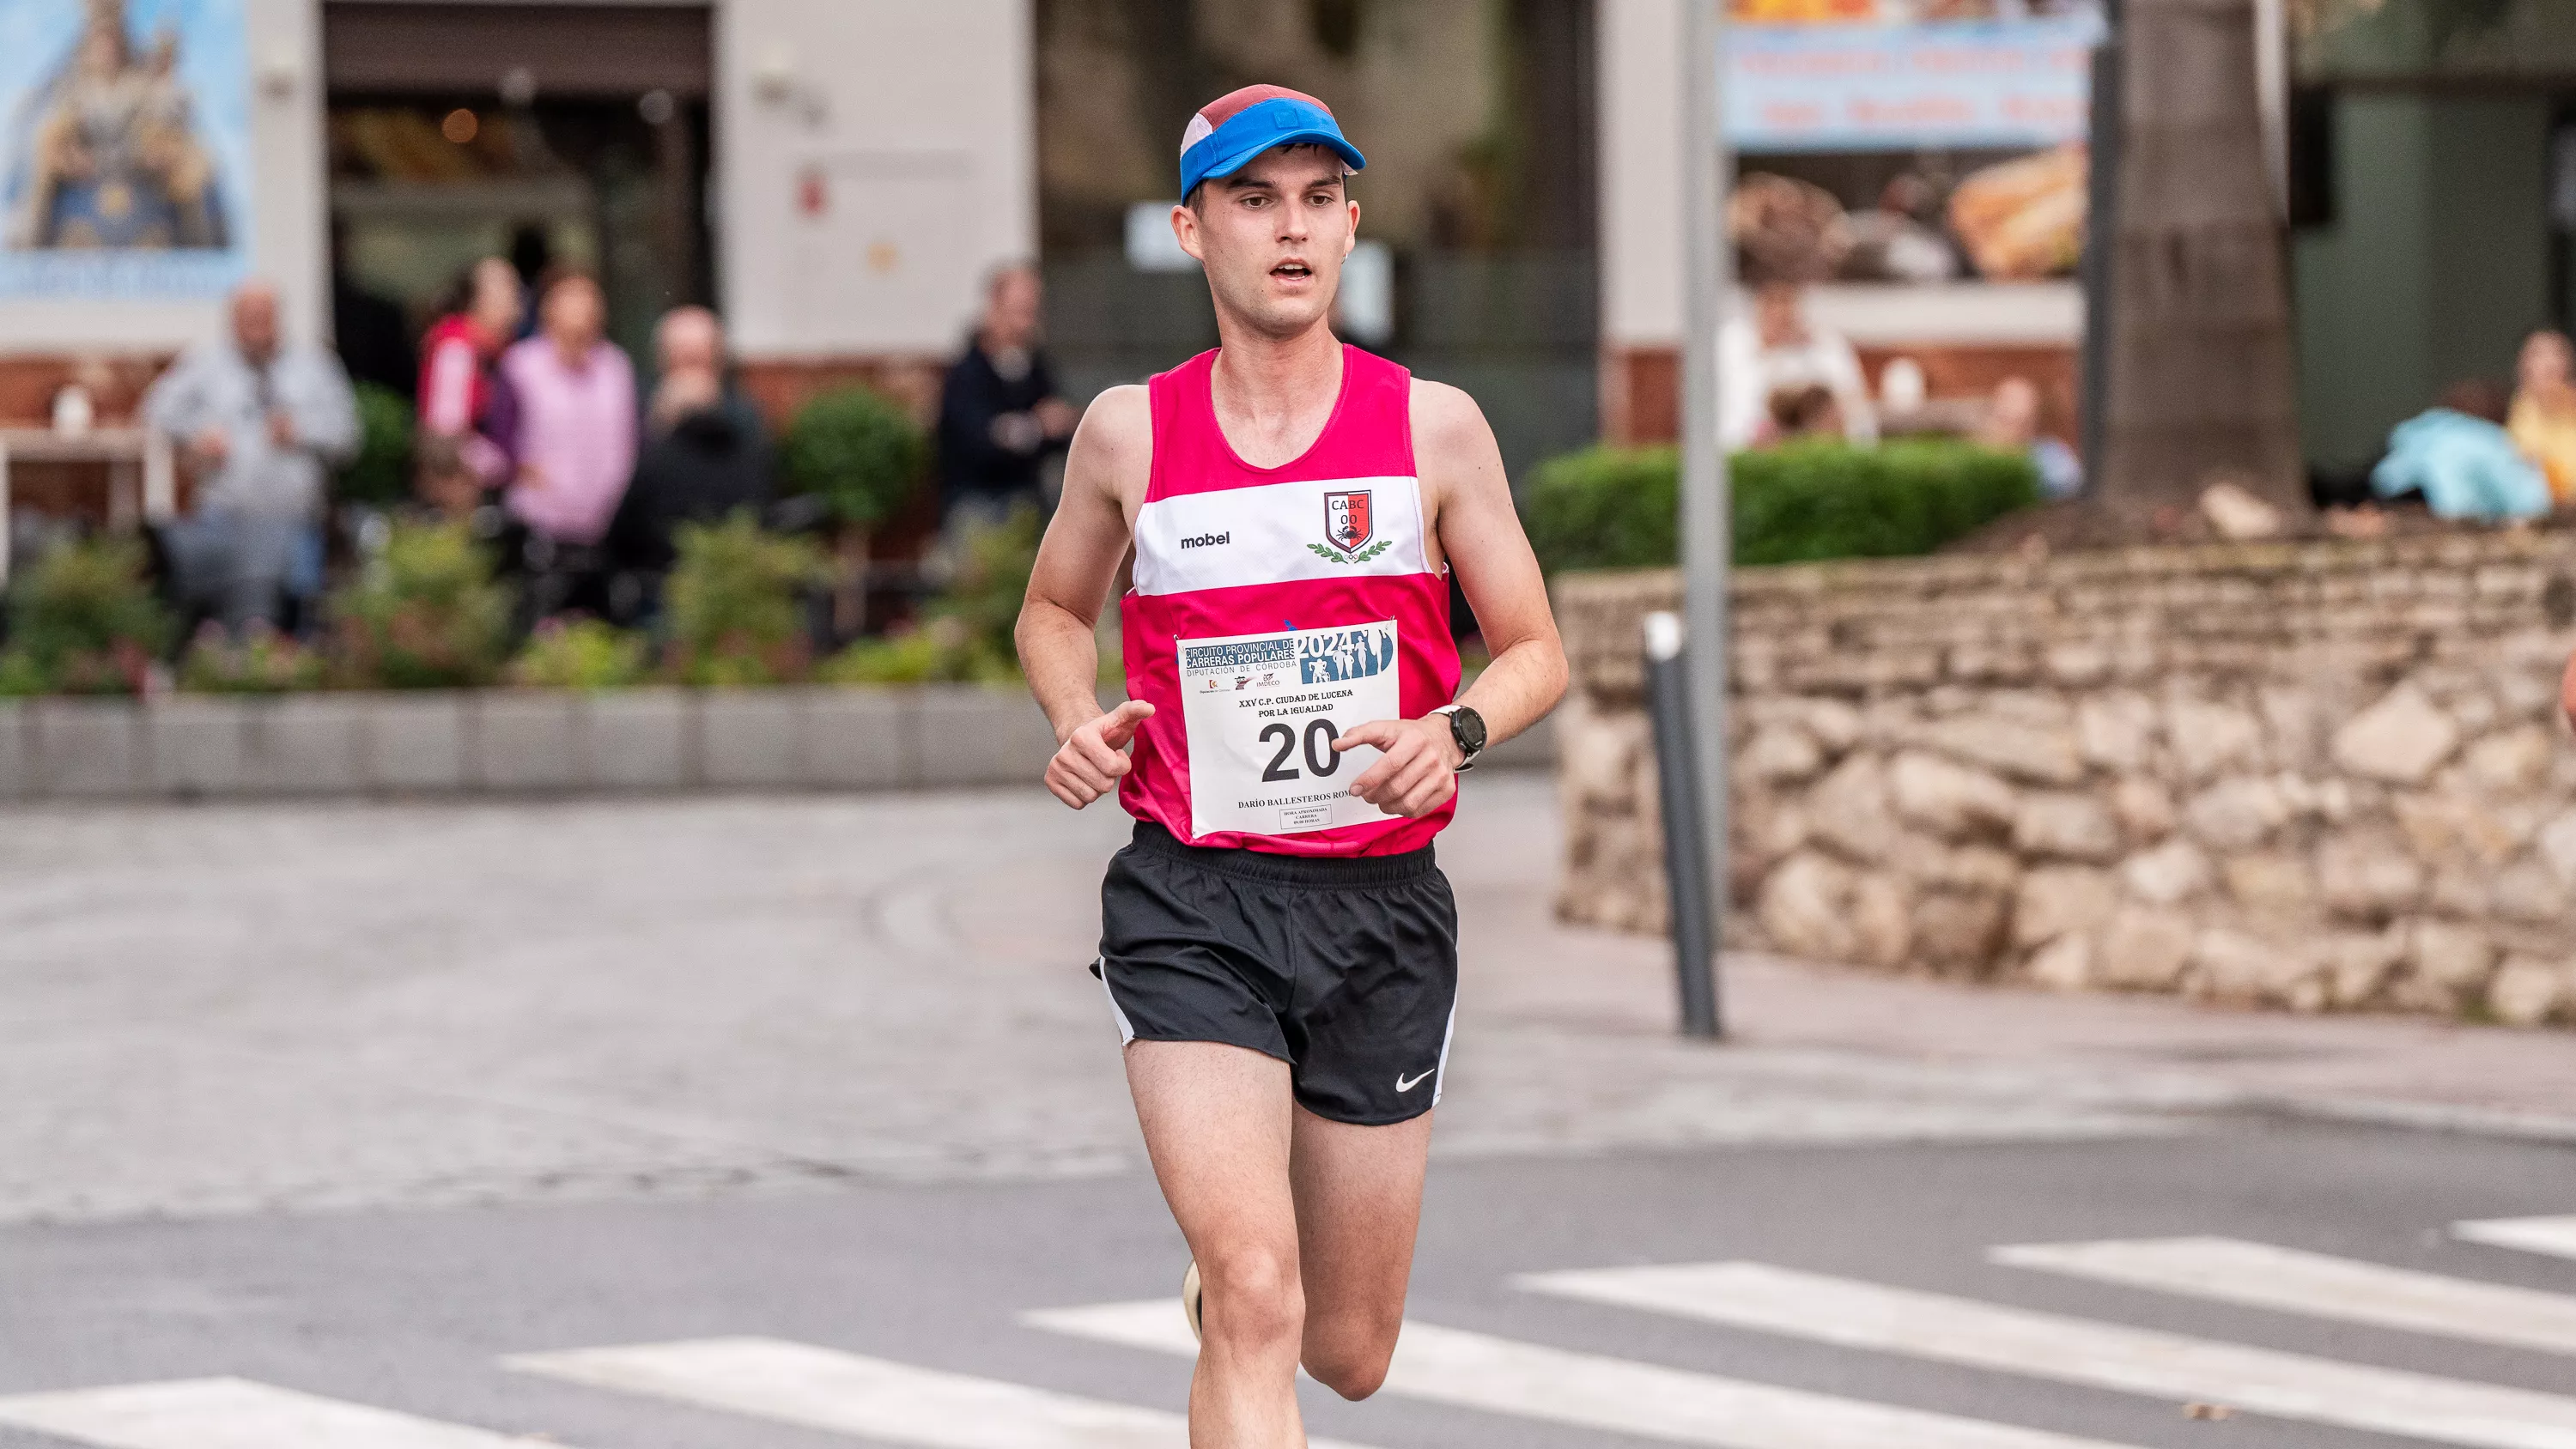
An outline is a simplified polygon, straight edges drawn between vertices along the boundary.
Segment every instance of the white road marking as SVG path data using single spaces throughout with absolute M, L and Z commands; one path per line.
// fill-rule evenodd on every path
M 1188 1449 L 1188 1428 L 1182 1415 L 1081 1398 L 1017 1384 L 922 1368 L 801 1343 L 750 1336 L 521 1355 L 504 1361 L 511 1368 L 586 1385 L 666 1399 L 799 1426 L 929 1449 Z M 1168 1301 L 1161 1306 L 1178 1323 L 1181 1315 Z M 1356 1449 L 1316 1439 L 1321 1449 Z
M 2488 1449 L 2576 1449 L 2576 1399 L 2201 1339 L 1740 1262 L 1537 1274 L 1519 1280 L 1534 1290 L 1854 1348 L 1899 1354 L 2169 1399 L 2220 1403 L 2253 1413 Z
M 1997 1262 L 2169 1292 L 2388 1328 L 2564 1354 L 2576 1354 L 2576 1297 L 2452 1277 L 2213 1236 L 2177 1239 L 2004 1246 L 1989 1254 Z
M 2452 1234 L 2461 1240 L 2512 1248 L 2539 1254 L 2576 1259 L 2576 1215 L 2459 1222 L 2453 1225 Z
M 504 1449 L 524 1449 L 534 1441 L 527 1438 L 434 1421 L 233 1378 L 217 1377 L 0 1397 L 0 1425 L 31 1430 L 103 1449 Z
M 2113 1449 L 2100 1441 L 1742 1381 L 1657 1365 L 1575 1352 L 1407 1321 L 1383 1391 L 1455 1406 L 1679 1443 L 1737 1449 Z M 1165 1299 L 1029 1312 L 1022 1321 L 1069 1335 L 1192 1357 L 1196 1346 L 1180 1316 Z

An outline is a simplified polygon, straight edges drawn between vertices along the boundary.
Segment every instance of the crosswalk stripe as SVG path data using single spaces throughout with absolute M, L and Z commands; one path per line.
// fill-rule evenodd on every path
M 2576 1215 L 2458 1222 L 2452 1226 L 2453 1235 L 2462 1240 L 2513 1248 L 2533 1253 L 2576 1259 Z
M 591 1386 L 676 1401 L 806 1427 L 928 1449 L 1187 1449 L 1188 1425 L 1180 1415 L 902 1364 L 806 1344 L 751 1336 L 522 1355 L 504 1361 L 515 1369 Z M 1322 1449 L 1357 1449 L 1316 1439 Z
M 217 1377 L 0 1397 L 0 1425 L 36 1431 L 103 1449 L 406 1449 L 527 1449 L 527 1438 L 424 1419 L 235 1378 Z
M 2488 1449 L 2576 1449 L 2576 1399 L 2318 1358 L 2001 1306 L 1750 1263 L 1738 1262 L 1536 1274 L 1519 1281 L 1538 1291 L 1829 1343 L 2172 1399 L 2217 1402 L 2260 1414 Z
M 1724 1378 L 1690 1371 L 1542 1346 L 1406 1321 L 1383 1391 L 1461 1407 L 1685 1444 L 1734 1449 L 2106 1449 L 2116 1449 L 2100 1441 Z M 1023 1321 L 1069 1335 L 1186 1356 L 1197 1353 L 1189 1330 L 1167 1300 L 1033 1311 Z
M 2152 1289 L 2382 1327 L 2556 1353 L 2576 1354 L 2576 1297 L 2391 1267 L 2269 1245 L 2214 1237 L 2005 1246 L 1990 1252 L 1997 1262 Z

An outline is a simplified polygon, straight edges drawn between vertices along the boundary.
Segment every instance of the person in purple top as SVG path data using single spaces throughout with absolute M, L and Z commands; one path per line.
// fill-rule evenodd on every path
M 599 607 L 603 601 L 589 597 L 604 588 L 602 563 L 595 555 L 633 475 L 638 445 L 638 393 L 633 366 L 624 352 L 604 338 L 605 302 L 598 284 L 586 274 L 566 270 L 549 278 L 540 293 L 538 331 L 507 349 L 499 363 L 486 429 L 509 459 L 503 505 L 530 535 L 527 562 L 539 581 L 532 603 L 538 616 L 565 605 Z

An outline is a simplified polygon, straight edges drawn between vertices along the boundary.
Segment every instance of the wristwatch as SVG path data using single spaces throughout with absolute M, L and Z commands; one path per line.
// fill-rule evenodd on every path
M 1462 753 L 1462 759 L 1454 773 L 1463 773 L 1472 768 L 1487 743 L 1487 727 L 1481 715 L 1471 707 L 1453 703 L 1431 712 L 1447 716 L 1453 739 Z

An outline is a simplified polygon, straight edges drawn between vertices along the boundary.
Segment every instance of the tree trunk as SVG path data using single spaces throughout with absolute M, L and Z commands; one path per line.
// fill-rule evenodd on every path
M 2133 528 L 2168 533 L 2189 514 L 2206 486 L 2232 481 L 2300 519 L 2309 511 L 2297 434 L 2283 239 L 2269 184 L 2258 99 L 2252 0 L 2124 0 L 2123 87 L 2104 456 L 2098 468 L 2100 506 Z

